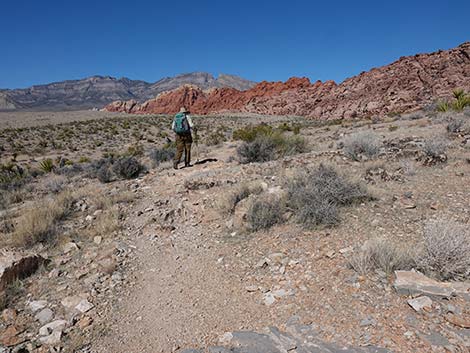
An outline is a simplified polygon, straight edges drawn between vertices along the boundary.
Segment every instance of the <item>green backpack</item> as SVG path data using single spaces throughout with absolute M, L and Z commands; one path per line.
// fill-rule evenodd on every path
M 179 113 L 175 115 L 174 120 L 174 132 L 177 134 L 186 134 L 190 132 L 190 127 L 185 113 Z

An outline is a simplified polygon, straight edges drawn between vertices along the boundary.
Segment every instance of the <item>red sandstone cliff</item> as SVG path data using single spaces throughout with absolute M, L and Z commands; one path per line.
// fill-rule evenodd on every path
M 332 81 L 311 83 L 307 78 L 292 78 L 285 82 L 261 82 L 249 90 L 241 91 L 231 88 L 219 88 L 208 91 L 204 91 L 197 87 L 185 85 L 173 91 L 165 92 L 142 104 L 131 101 L 126 102 L 120 101 L 114 102 L 105 107 L 106 110 L 141 114 L 150 113 L 174 114 L 182 106 L 187 106 L 194 114 L 207 114 L 227 111 L 282 115 L 295 115 L 316 118 L 343 118 L 358 117 L 404 112 L 424 107 L 437 99 L 450 96 L 453 89 L 460 88 L 470 91 L 470 41 L 453 49 L 427 54 L 420 54 L 401 58 L 392 64 L 370 70 L 348 79 L 337 85 Z

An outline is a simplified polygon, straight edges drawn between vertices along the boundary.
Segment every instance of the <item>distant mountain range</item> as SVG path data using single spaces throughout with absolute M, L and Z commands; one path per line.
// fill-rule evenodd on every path
M 256 83 L 233 75 L 221 74 L 216 78 L 211 74 L 203 72 L 195 72 L 164 78 L 154 83 L 124 78 L 117 78 L 106 76 L 94 76 L 78 80 L 70 80 L 41 85 L 37 85 L 23 89 L 0 89 L 0 110 L 71 110 L 88 109 L 96 107 L 101 108 L 111 102 L 118 100 L 135 100 L 141 102 L 154 97 L 160 93 L 175 89 L 185 84 L 195 85 L 204 90 L 215 88 L 234 88 L 238 90 L 245 90 L 254 86 Z

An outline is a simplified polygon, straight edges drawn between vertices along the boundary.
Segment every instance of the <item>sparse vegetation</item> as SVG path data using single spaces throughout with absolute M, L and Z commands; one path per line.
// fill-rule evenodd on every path
M 29 247 L 39 242 L 44 243 L 49 243 L 55 241 L 57 223 L 71 213 L 74 196 L 68 191 L 64 191 L 51 200 L 42 201 L 37 203 L 31 208 L 26 210 L 19 220 L 12 239 L 12 245 L 19 247 Z
M 144 169 L 143 165 L 134 157 L 121 157 L 114 162 L 113 166 L 113 170 L 116 175 L 124 179 L 131 179 L 137 177 Z
M 379 155 L 380 149 L 382 144 L 380 138 L 376 135 L 370 132 L 360 132 L 351 135 L 344 139 L 342 143 L 344 152 L 347 157 L 351 159 L 356 161 L 360 161 L 364 159 L 371 159 L 375 158 Z
M 51 158 L 46 158 L 39 163 L 39 166 L 42 171 L 46 173 L 48 173 L 52 172 L 54 168 L 54 164 Z
M 461 279 L 470 279 L 470 231 L 468 225 L 461 224 L 450 220 L 440 219 L 439 220 L 431 221 L 426 224 L 424 230 L 424 240 L 422 249 L 417 253 L 417 262 L 418 268 L 430 275 L 442 280 Z
M 228 192 L 224 193 L 221 199 L 218 201 L 217 206 L 222 214 L 232 214 L 235 210 L 236 207 L 239 202 L 253 194 L 260 194 L 263 190 L 261 183 L 257 182 L 246 182 L 237 186 Z
M 258 231 L 263 229 L 267 229 L 283 221 L 283 216 L 284 208 L 282 204 L 281 200 L 273 195 L 265 195 L 260 198 L 255 200 L 251 203 L 247 213 L 247 219 L 250 229 L 254 231 Z
M 208 146 L 216 146 L 221 144 L 226 141 L 226 138 L 224 133 L 220 131 L 216 131 L 209 134 L 205 139 L 205 145 Z
M 470 106 L 470 95 L 466 93 L 463 89 L 457 89 L 453 91 L 454 101 L 451 102 L 447 101 L 442 101 L 438 102 L 437 107 L 437 111 L 442 112 L 447 112 L 451 110 L 459 112 L 463 111 L 465 108 Z
M 413 254 L 411 251 L 409 246 L 404 246 L 384 238 L 374 238 L 369 240 L 357 251 L 349 258 L 349 265 L 357 272 L 364 275 L 370 272 L 378 269 L 383 271 L 387 274 L 391 274 L 396 270 L 408 270 L 414 267 L 415 263 Z
M 274 132 L 266 135 L 260 135 L 250 142 L 245 142 L 238 148 L 237 152 L 242 163 L 260 162 L 264 162 L 277 159 L 286 156 L 307 152 L 307 145 L 304 139 L 299 136 L 286 136 L 282 133 L 278 132 Z
M 339 174 L 331 167 L 321 164 L 317 169 L 300 175 L 289 181 L 287 186 L 288 190 L 288 206 L 293 210 L 298 222 L 307 227 L 322 225 L 331 226 L 337 224 L 339 221 L 338 207 L 349 205 L 372 198 L 361 184 L 351 182 Z
M 438 158 L 445 155 L 446 151 L 447 148 L 449 143 L 448 142 L 445 138 L 438 136 L 434 137 L 432 137 L 425 140 L 424 149 L 425 154 L 429 157 L 434 158 Z
M 164 162 L 170 161 L 174 159 L 175 153 L 175 149 L 168 145 L 167 145 L 162 148 L 155 148 L 150 151 L 149 156 L 155 166 L 157 166 Z

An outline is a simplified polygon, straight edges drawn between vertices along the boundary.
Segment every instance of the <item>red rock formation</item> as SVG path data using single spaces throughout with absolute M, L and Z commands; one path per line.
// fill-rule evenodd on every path
M 125 102 L 115 102 L 104 108 L 109 111 L 119 111 L 142 114 L 149 113 L 175 113 L 182 106 L 187 106 L 194 114 L 206 114 L 229 111 L 282 115 L 296 115 L 317 118 L 340 118 L 363 117 L 404 112 L 424 107 L 437 99 L 450 96 L 453 89 L 460 88 L 470 91 L 470 41 L 453 49 L 426 54 L 404 57 L 389 65 L 371 70 L 346 80 L 338 85 L 332 81 L 311 83 L 307 78 L 292 78 L 285 82 L 261 82 L 249 90 L 241 91 L 230 88 L 224 88 L 204 91 L 194 86 L 184 86 L 172 91 L 164 93 L 140 105 L 133 101 Z

